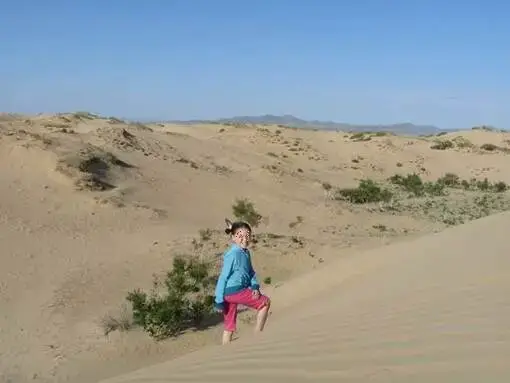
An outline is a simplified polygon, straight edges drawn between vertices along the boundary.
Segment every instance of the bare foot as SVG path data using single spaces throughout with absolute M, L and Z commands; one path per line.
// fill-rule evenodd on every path
M 225 331 L 223 332 L 222 341 L 222 345 L 225 345 L 231 343 L 232 341 L 233 332 L 229 331 Z

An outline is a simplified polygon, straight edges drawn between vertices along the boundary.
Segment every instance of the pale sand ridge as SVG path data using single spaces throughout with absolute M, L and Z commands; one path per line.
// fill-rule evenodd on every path
M 102 383 L 181 382 L 279 382 L 291 379 L 295 382 L 319 381 L 324 382 L 502 382 L 510 382 L 510 243 L 507 239 L 510 213 L 503 213 L 411 241 L 369 251 L 371 257 L 385 259 L 374 269 L 358 276 L 345 285 L 340 283 L 325 294 L 271 324 L 261 337 L 241 340 L 227 347 L 212 347 L 163 364 L 143 369 L 127 375 L 108 380 Z

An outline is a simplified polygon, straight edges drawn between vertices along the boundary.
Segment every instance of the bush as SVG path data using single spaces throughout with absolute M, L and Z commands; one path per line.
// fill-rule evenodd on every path
M 460 180 L 459 176 L 453 173 L 446 173 L 443 177 L 439 178 L 437 182 L 443 184 L 447 187 L 458 187 L 460 184 Z
M 132 304 L 134 324 L 141 326 L 154 338 L 158 340 L 179 335 L 183 330 L 193 327 L 198 328 L 213 311 L 213 296 L 209 293 L 214 283 L 215 277 L 211 277 L 209 264 L 192 259 L 186 259 L 182 257 L 176 257 L 173 262 L 173 269 L 167 273 L 164 282 L 166 289 L 164 294 L 158 293 L 160 285 L 156 279 L 152 291 L 148 294 L 138 289 L 128 293 L 127 300 Z
M 485 179 L 482 181 L 478 181 L 476 182 L 476 186 L 479 190 L 483 191 L 487 191 L 489 190 L 491 186 L 487 178 L 483 178 Z
M 425 183 L 425 193 L 431 196 L 443 196 L 446 194 L 445 191 L 445 185 L 439 182 L 429 182 Z
M 470 148 L 474 147 L 473 143 L 467 139 L 461 136 L 459 136 L 453 139 L 458 148 Z
M 433 196 L 439 196 L 444 195 L 444 190 L 447 185 L 441 182 L 424 182 L 418 174 L 412 173 L 404 177 L 404 176 L 397 174 L 389 178 L 390 182 L 401 187 L 405 190 L 413 194 L 418 197 L 424 196 L 426 194 Z
M 236 218 L 236 219 L 244 221 L 248 223 L 253 227 L 257 227 L 260 223 L 262 216 L 256 211 L 254 206 L 252 202 L 251 202 L 246 199 L 238 199 L 234 205 L 232 206 L 233 214 Z
M 504 191 L 508 190 L 508 185 L 504 182 L 501 181 L 496 183 L 493 186 L 494 191 L 497 192 L 506 192 Z
M 439 141 L 435 144 L 431 146 L 431 149 L 440 150 L 444 150 L 449 149 L 454 147 L 454 145 L 452 141 L 448 140 L 443 140 L 445 141 Z
M 405 190 L 412 193 L 417 196 L 422 196 L 425 192 L 425 188 L 423 182 L 418 174 L 412 173 L 404 177 L 404 176 L 396 174 L 389 179 L 391 183 L 401 186 Z
M 494 151 L 498 149 L 498 146 L 495 145 L 490 143 L 487 143 L 482 145 L 481 144 L 480 148 L 487 151 Z
M 339 200 L 341 199 L 346 200 L 352 203 L 359 204 L 371 203 L 376 202 L 386 202 L 392 199 L 392 194 L 389 190 L 379 187 L 373 180 L 367 179 L 365 180 L 361 180 L 358 187 L 354 188 L 338 189 L 335 195 L 335 199 Z

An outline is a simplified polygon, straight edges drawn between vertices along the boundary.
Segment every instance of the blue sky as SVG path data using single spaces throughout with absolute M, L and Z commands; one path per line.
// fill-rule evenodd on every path
M 291 114 L 303 118 L 355 123 L 382 123 L 411 122 L 449 128 L 470 127 L 479 123 L 510 129 L 510 4 L 500 0 L 469 0 L 452 2 L 428 0 L 265 0 L 253 1 L 231 0 L 0 0 L 0 111 L 31 113 L 85 110 L 107 115 L 144 119 L 184 119 L 228 117 L 236 115 Z

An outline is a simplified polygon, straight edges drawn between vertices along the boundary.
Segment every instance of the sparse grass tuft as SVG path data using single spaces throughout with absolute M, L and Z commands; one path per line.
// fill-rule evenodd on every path
M 101 318 L 101 326 L 103 330 L 104 335 L 106 336 L 115 331 L 126 331 L 130 330 L 133 326 L 133 322 L 132 317 L 128 311 L 125 306 L 124 306 L 117 317 L 111 314 L 107 314 Z
M 211 229 L 210 229 L 206 228 L 208 229 L 203 229 L 199 230 L 199 234 L 201 241 L 209 241 L 212 237 L 212 233 Z
M 381 224 L 377 224 L 372 226 L 373 228 L 380 231 L 381 232 L 386 232 L 388 229 L 386 225 Z
M 235 204 L 232 206 L 233 214 L 237 219 L 245 221 L 251 225 L 252 227 L 256 227 L 260 224 L 262 217 L 256 210 L 253 203 L 246 199 L 237 199 Z
M 289 223 L 289 228 L 293 229 L 294 228 L 303 222 L 304 218 L 301 216 L 297 216 L 295 221 Z

